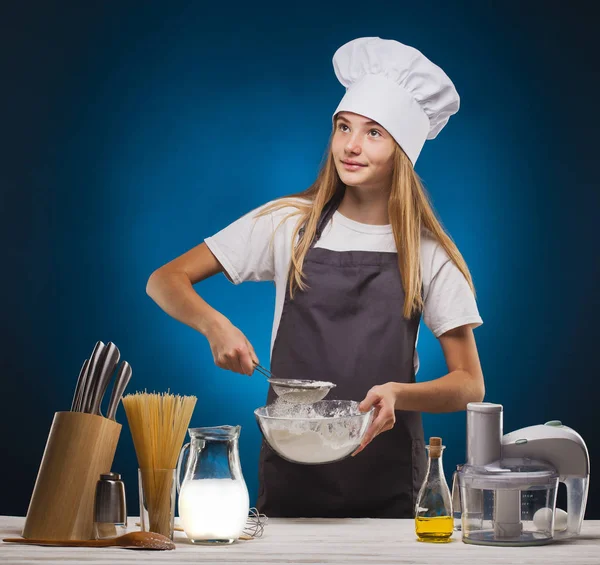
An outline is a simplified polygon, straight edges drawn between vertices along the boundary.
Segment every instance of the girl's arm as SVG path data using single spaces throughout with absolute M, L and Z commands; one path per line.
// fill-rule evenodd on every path
M 222 314 L 212 307 L 194 290 L 193 285 L 223 271 L 223 267 L 208 248 L 206 244 L 202 243 L 153 272 L 147 283 L 146 292 L 166 313 L 203 334 L 208 339 L 216 366 L 249 375 L 254 371 L 253 361 L 258 361 L 251 345 L 242 333 Z
M 472 328 L 467 325 L 456 328 L 445 333 L 439 338 L 449 371 L 446 375 L 431 381 L 416 383 L 403 383 L 391 382 L 372 388 L 360 405 L 361 411 L 368 411 L 371 407 L 375 406 L 375 418 L 366 433 L 360 446 L 352 455 L 355 455 L 364 449 L 377 435 L 393 428 L 395 421 L 395 410 L 427 412 L 448 412 L 465 410 L 468 403 L 482 401 L 485 393 L 484 380 Z
M 403 410 L 437 413 L 465 410 L 468 402 L 479 402 L 483 400 L 485 393 L 484 380 L 474 336 L 471 326 L 462 326 L 444 333 L 439 339 L 449 372 L 443 376 L 431 381 L 415 383 L 395 383 L 395 410 Z

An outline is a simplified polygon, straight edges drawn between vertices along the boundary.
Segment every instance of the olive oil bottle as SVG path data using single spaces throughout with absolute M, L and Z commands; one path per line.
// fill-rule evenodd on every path
M 442 459 L 442 453 L 445 448 L 440 437 L 431 437 L 426 449 L 428 453 L 428 464 L 425 478 L 418 495 L 415 514 L 415 527 L 418 541 L 437 543 L 444 543 L 450 541 L 454 526 L 451 495 L 444 475 Z

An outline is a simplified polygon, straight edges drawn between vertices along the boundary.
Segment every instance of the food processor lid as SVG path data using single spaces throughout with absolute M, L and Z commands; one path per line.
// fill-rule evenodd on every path
M 526 489 L 533 486 L 540 487 L 551 487 L 556 486 L 559 476 L 557 470 L 547 462 L 526 458 L 499 459 L 486 465 L 477 466 L 465 464 L 459 472 L 461 484 L 470 488 L 489 489 Z
M 467 404 L 467 410 L 474 412 L 478 412 L 482 413 L 491 414 L 501 413 L 503 410 L 503 406 L 499 404 L 486 402 L 471 402 Z

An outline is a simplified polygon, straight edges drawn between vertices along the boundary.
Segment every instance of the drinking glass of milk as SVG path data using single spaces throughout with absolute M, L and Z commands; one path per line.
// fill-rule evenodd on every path
M 179 497 L 179 514 L 183 529 L 192 543 L 205 544 L 230 544 L 239 539 L 247 522 L 249 511 L 249 495 L 242 473 L 239 456 L 238 443 L 241 426 L 220 426 L 218 427 L 192 428 L 188 430 L 191 441 L 183 446 L 179 458 L 177 470 Z

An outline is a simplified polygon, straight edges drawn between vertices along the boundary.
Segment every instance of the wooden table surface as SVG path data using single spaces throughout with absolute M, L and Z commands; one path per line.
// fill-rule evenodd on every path
M 413 520 L 339 519 L 269 519 L 263 537 L 220 547 L 209 547 L 190 544 L 182 532 L 175 532 L 176 551 L 141 551 L 116 548 L 59 548 L 22 545 L 0 542 L 0 564 L 61 563 L 81 563 L 110 564 L 140 562 L 151 563 L 245 564 L 303 563 L 352 564 L 399 564 L 472 565 L 477 564 L 600 565 L 600 521 L 584 521 L 580 537 L 543 546 L 514 548 L 475 546 L 462 543 L 459 532 L 455 532 L 451 542 L 446 544 L 421 543 L 416 541 Z M 0 516 L 0 539 L 7 537 L 20 537 L 24 518 Z M 129 529 L 136 530 L 135 524 L 136 518 L 129 518 Z

